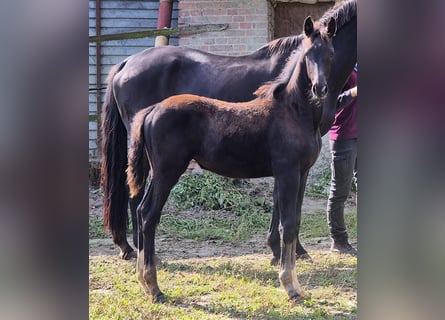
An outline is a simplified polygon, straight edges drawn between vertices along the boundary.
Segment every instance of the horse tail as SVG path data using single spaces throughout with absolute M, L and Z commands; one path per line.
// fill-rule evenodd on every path
M 115 76 L 124 66 L 125 62 L 114 66 L 111 70 L 108 76 L 108 81 L 104 101 L 102 108 L 101 123 L 101 185 L 103 193 L 103 213 L 104 227 L 112 232 L 114 243 L 120 243 L 126 239 L 126 232 L 128 224 L 128 191 L 126 185 L 125 169 L 127 162 L 127 132 L 119 112 L 113 89 L 113 80 Z
M 144 155 L 145 148 L 144 133 L 144 123 L 147 115 L 154 109 L 155 105 L 153 105 L 137 113 L 133 120 L 131 127 L 130 142 L 130 146 L 128 155 L 127 181 L 130 191 L 130 197 L 135 197 L 140 191 L 144 187 L 147 167 L 146 163 L 147 159 Z

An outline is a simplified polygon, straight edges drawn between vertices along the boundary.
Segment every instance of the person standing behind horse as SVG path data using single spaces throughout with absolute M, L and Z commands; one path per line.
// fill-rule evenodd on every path
M 337 100 L 338 104 L 334 122 L 329 132 L 329 147 L 331 155 L 331 179 L 329 196 L 327 204 L 327 219 L 331 237 L 332 238 L 331 251 L 343 254 L 357 255 L 357 250 L 350 245 L 344 219 L 344 208 L 346 200 L 350 192 L 353 178 L 357 188 L 357 140 L 358 136 L 357 123 L 357 64 Z

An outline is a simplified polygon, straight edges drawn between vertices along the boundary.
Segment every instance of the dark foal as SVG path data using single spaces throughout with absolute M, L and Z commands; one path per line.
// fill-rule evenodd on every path
M 304 38 L 298 52 L 290 59 L 277 79 L 262 86 L 256 92 L 257 98 L 246 103 L 234 103 L 192 95 L 180 95 L 171 97 L 139 112 L 132 123 L 129 162 L 127 173 L 131 196 L 137 196 L 145 185 L 146 163 L 148 157 L 151 178 L 149 185 L 138 208 L 139 246 L 137 269 L 139 279 L 147 292 L 159 303 L 166 300 L 158 285 L 155 258 L 155 231 L 161 216 L 161 212 L 171 190 L 186 169 L 190 160 L 195 159 L 202 168 L 224 176 L 236 178 L 253 178 L 271 176 L 275 178 L 274 197 L 280 236 L 280 265 L 279 278 L 290 299 L 300 302 L 306 295 L 298 281 L 296 271 L 296 249 L 300 223 L 302 201 L 308 172 L 319 154 L 321 143 L 318 112 L 328 94 L 328 80 L 334 55 L 332 40 L 336 30 L 336 21 L 332 17 L 326 25 L 314 23 L 309 16 L 304 23 Z

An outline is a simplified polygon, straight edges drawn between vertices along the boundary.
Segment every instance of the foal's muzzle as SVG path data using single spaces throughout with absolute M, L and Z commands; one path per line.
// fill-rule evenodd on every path
M 328 92 L 328 88 L 326 84 L 316 84 L 312 86 L 312 93 L 318 98 L 324 98 L 326 97 Z

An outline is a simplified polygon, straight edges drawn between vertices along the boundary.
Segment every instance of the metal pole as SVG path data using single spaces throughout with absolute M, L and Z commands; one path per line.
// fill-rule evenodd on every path
M 158 19 L 157 29 L 170 28 L 171 24 L 172 8 L 172 1 L 174 0 L 160 0 L 159 8 Z M 155 42 L 155 46 L 162 46 L 167 45 L 169 44 L 169 40 L 168 36 L 162 35 L 156 37 Z

